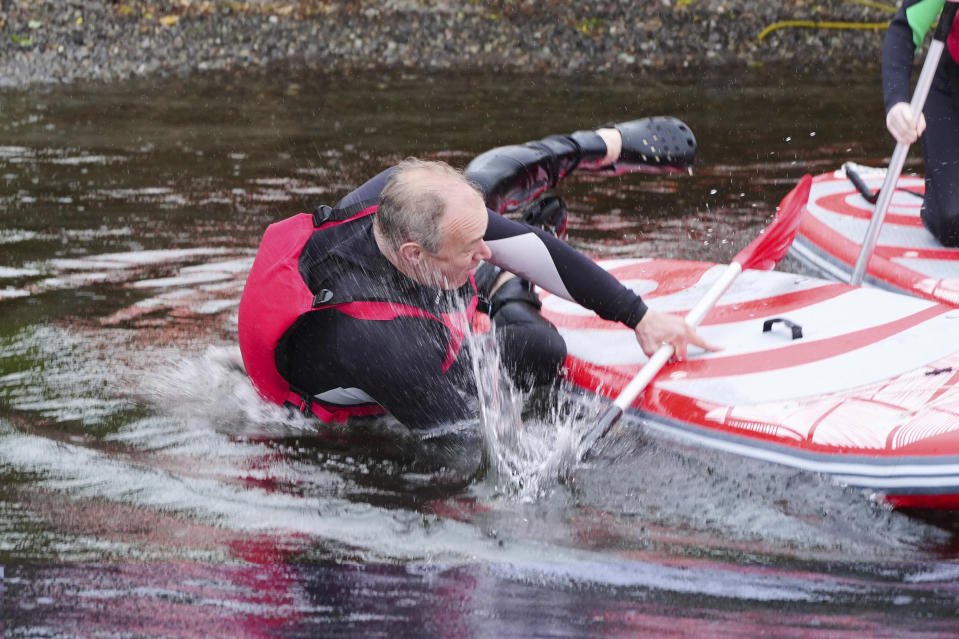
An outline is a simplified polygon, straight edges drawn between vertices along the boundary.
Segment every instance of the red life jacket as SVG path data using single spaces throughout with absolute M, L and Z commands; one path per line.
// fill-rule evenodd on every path
M 325 422 L 344 422 L 351 416 L 381 414 L 386 411 L 376 403 L 353 406 L 339 406 L 323 403 L 295 391 L 277 369 L 275 353 L 278 342 L 299 317 L 308 312 L 332 308 L 356 318 L 368 320 L 391 320 L 402 316 L 426 318 L 440 322 L 449 329 L 449 342 L 443 368 L 444 372 L 453 364 L 467 335 L 478 298 L 474 294 L 465 311 L 437 314 L 400 302 L 383 299 L 330 303 L 331 295 L 325 289 L 314 295 L 304 280 L 299 268 L 300 257 L 304 247 L 313 234 L 328 228 L 354 221 L 376 212 L 376 201 L 361 203 L 345 209 L 319 208 L 313 215 L 302 213 L 270 225 L 264 234 L 241 298 L 238 321 L 239 343 L 245 369 L 254 387 L 265 400 L 281 405 L 291 404 L 304 413 L 309 411 Z

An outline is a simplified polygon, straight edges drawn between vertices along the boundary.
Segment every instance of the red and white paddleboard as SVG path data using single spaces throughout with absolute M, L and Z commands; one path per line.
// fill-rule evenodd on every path
M 688 360 L 665 367 L 632 406 L 653 426 L 682 432 L 707 445 L 811 471 L 829 473 L 845 484 L 875 490 L 898 507 L 959 508 L 959 339 L 959 309 L 925 299 L 780 272 L 746 270 L 699 325 L 702 336 L 725 349 L 715 353 L 692 352 Z M 544 293 L 543 312 L 559 329 L 568 343 L 570 381 L 589 392 L 615 398 L 647 360 L 629 328 L 602 320 L 575 304 Z M 657 309 L 685 314 L 727 267 L 708 263 L 664 260 L 618 260 L 602 264 Z
M 867 266 L 865 281 L 873 285 L 959 306 L 959 249 L 945 248 L 924 228 L 919 215 L 924 191 L 924 181 L 921 177 L 901 176 L 885 217 L 875 251 Z M 848 281 L 854 268 L 874 207 L 861 193 L 847 174 L 846 166 L 859 176 L 872 194 L 878 191 L 885 177 L 886 170 L 846 163 L 840 170 L 814 177 L 799 232 L 790 253 L 819 274 L 842 281 Z

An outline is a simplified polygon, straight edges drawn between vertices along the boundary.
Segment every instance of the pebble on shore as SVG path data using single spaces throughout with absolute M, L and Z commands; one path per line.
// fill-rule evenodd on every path
M 459 70 L 560 75 L 593 71 L 622 76 L 708 67 L 738 69 L 785 65 L 794 71 L 848 73 L 850 63 L 857 71 L 878 68 L 882 37 L 895 6 L 861 0 L 783 0 L 775 3 L 752 0 L 651 0 L 643 3 L 620 0 L 277 0 L 72 0 L 4 0 L 0 5 L 0 88 L 85 80 L 112 81 L 134 76 L 188 74 L 196 71 L 264 67 L 277 63 L 343 72 L 374 69 Z

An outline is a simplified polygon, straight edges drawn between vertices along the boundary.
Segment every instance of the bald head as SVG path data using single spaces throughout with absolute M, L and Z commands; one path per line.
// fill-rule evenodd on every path
M 482 203 L 482 196 L 477 187 L 458 171 L 446 163 L 425 161 L 409 157 L 397 166 L 380 195 L 380 201 L 375 218 L 379 233 L 389 249 L 395 252 L 404 242 L 413 241 L 432 253 L 438 252 L 441 239 L 443 217 L 449 203 L 453 200 L 476 198 Z
M 461 173 L 444 162 L 432 162 L 410 158 L 397 165 L 381 193 L 375 220 L 377 241 L 385 255 L 402 271 L 422 283 L 448 288 L 464 284 L 473 268 L 490 254 L 482 239 L 487 225 L 487 215 L 484 200 L 478 188 Z

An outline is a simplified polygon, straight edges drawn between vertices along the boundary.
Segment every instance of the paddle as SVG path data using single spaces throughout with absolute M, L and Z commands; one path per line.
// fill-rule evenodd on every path
M 804 206 L 808 199 L 812 177 L 806 174 L 786 199 L 776 218 L 765 231 L 735 256 L 720 277 L 685 317 L 686 323 L 695 328 L 744 269 L 770 270 L 784 257 L 797 233 Z M 673 344 L 662 344 L 654 354 L 604 412 L 597 424 L 585 435 L 580 445 L 581 459 L 586 459 L 595 443 L 607 434 L 611 428 L 674 354 Z
M 890 203 L 910 145 L 905 143 L 897 142 L 884 182 L 880 189 L 875 208 L 864 238 L 863 243 L 850 279 L 851 284 L 858 286 L 862 284 L 868 262 L 874 250 L 882 224 Z M 957 6 L 957 2 L 947 1 L 940 16 L 939 22 L 920 74 L 910 105 L 913 114 L 916 118 L 922 111 L 944 48 L 955 17 Z

